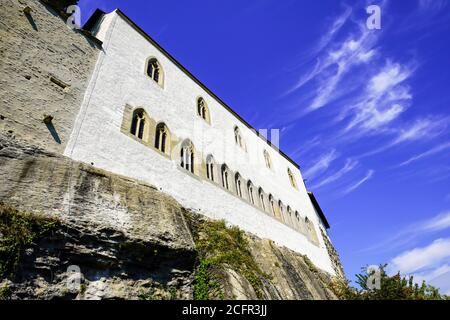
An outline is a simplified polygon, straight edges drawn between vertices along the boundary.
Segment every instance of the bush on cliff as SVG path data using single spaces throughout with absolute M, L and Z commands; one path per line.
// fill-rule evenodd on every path
M 370 282 L 369 277 L 374 276 L 374 271 L 369 271 L 368 268 L 363 268 L 361 273 L 356 275 L 357 281 L 355 282 L 359 285 L 360 289 L 351 286 L 347 280 L 336 280 L 331 283 L 331 288 L 340 299 L 347 300 L 448 300 L 450 297 L 440 294 L 438 289 L 427 284 L 424 280 L 420 286 L 414 282 L 413 276 L 401 276 L 400 273 L 390 276 L 386 273 L 386 264 L 379 266 L 380 270 L 380 285 L 378 289 L 368 285 Z
M 24 213 L 20 212 L 13 208 L 0 203 L 0 279 L 7 278 L 12 278 L 20 265 L 21 260 L 25 248 L 33 244 L 37 239 L 42 237 L 54 230 L 57 224 L 57 220 L 38 214 Z

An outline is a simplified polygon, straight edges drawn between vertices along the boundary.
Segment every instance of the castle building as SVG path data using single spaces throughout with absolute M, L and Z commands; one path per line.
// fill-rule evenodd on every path
M 98 9 L 73 39 L 70 46 L 72 62 L 85 60 L 84 66 L 93 66 L 84 84 L 74 73 L 60 81 L 58 68 L 49 74 L 52 84 L 61 88 L 59 94 L 69 96 L 71 105 L 79 105 L 63 115 L 53 114 L 51 102 L 44 121 L 50 132 L 59 130 L 62 141 L 49 148 L 62 153 L 68 157 L 102 169 L 150 184 L 173 197 L 185 207 L 213 219 L 221 219 L 244 230 L 305 255 L 318 267 L 334 275 L 339 273 L 330 250 L 332 246 L 326 231 L 329 225 L 314 195 L 307 190 L 298 165 L 242 118 L 194 76 L 121 11 L 119 9 L 107 14 Z M 2 109 L 9 121 L 20 123 L 13 118 L 19 115 Z M 90 46 L 81 41 L 80 37 L 87 38 Z M 43 137 L 45 133 L 43 129 L 36 134 Z

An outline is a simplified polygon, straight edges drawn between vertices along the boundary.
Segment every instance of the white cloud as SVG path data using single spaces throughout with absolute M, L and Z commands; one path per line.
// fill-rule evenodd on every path
M 393 274 L 399 272 L 403 275 L 412 276 L 414 277 L 414 281 L 420 285 L 424 281 L 440 289 L 441 293 L 446 294 L 450 294 L 450 238 L 436 239 L 430 244 L 426 246 L 416 248 L 403 252 L 392 259 L 388 265 L 388 273 Z
M 312 189 L 317 189 L 333 182 L 339 179 L 352 170 L 358 165 L 358 161 L 352 160 L 353 159 L 348 159 L 343 167 L 338 171 L 324 179 L 320 182 L 313 186 Z
M 350 193 L 360 187 L 362 184 L 371 179 L 374 173 L 374 170 L 369 170 L 364 177 L 355 183 L 345 189 L 342 193 L 342 195 L 345 195 Z
M 427 151 L 414 156 L 403 162 L 398 165 L 397 167 L 404 166 L 421 159 L 436 154 L 449 148 L 450 148 L 450 142 L 446 142 L 448 143 L 441 144 Z
M 450 211 L 443 213 L 429 220 L 422 223 L 417 227 L 416 226 L 416 230 L 429 232 L 432 231 L 436 231 L 443 230 L 449 228 L 450 228 Z
M 315 163 L 314 165 L 304 172 L 304 176 L 309 179 L 314 177 L 315 175 L 324 171 L 329 167 L 333 160 L 334 161 L 338 156 L 338 155 L 335 149 L 334 149 L 329 152 L 322 155 L 320 157 Z
M 334 39 L 336 35 L 341 29 L 351 15 L 352 11 L 351 7 L 347 7 L 343 13 L 335 19 L 331 27 L 322 37 L 316 46 L 311 53 L 316 56 L 322 52 L 330 43 Z M 325 69 L 333 62 L 324 58 L 316 57 L 317 60 L 315 64 L 313 69 L 305 75 L 302 75 L 295 85 L 288 89 L 282 96 L 287 95 L 299 89 L 304 85 L 319 75 Z
M 399 271 L 404 274 L 410 273 L 438 265 L 440 263 L 445 259 L 450 258 L 450 237 L 445 239 L 438 239 L 434 241 L 429 245 L 425 247 L 414 248 L 414 249 L 404 252 L 392 259 L 389 265 L 391 270 Z
M 375 94 L 383 94 L 387 92 L 387 90 L 397 85 L 405 80 L 410 76 L 411 72 L 408 68 L 404 68 L 399 64 L 394 64 L 388 63 L 388 65 L 379 73 L 372 77 L 369 83 L 368 87 L 369 91 Z
M 406 107 L 412 97 L 410 90 L 403 82 L 407 80 L 413 71 L 412 68 L 387 61 L 384 67 L 381 71 L 375 74 L 370 78 L 366 87 L 362 94 L 356 98 L 354 105 L 347 109 L 346 111 L 352 118 L 344 131 L 348 132 L 353 129 L 356 130 L 357 135 L 361 135 L 367 132 L 376 132 L 399 117 L 407 108 Z
M 428 219 L 415 223 L 405 227 L 402 227 L 400 231 L 392 236 L 387 238 L 372 246 L 361 250 L 361 252 L 366 252 L 384 250 L 389 249 L 391 250 L 403 245 L 409 244 L 416 239 L 424 235 L 444 230 L 450 228 L 450 211 L 446 211 L 432 217 Z
M 415 121 L 412 126 L 406 128 L 402 128 L 398 131 L 398 135 L 397 139 L 392 144 L 397 144 L 401 142 L 417 140 L 423 138 L 430 138 L 435 136 L 439 134 L 444 130 L 448 123 L 448 119 L 446 118 L 440 120 L 433 118 L 423 118 Z
M 422 281 L 426 281 L 426 283 L 434 286 L 440 289 L 441 294 L 450 295 L 450 264 L 444 264 L 436 268 L 425 272 L 413 273 L 414 281 L 420 285 Z

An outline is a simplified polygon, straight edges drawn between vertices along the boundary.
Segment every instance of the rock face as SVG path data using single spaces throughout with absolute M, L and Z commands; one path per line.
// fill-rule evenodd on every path
M 23 299 L 188 299 L 194 297 L 198 258 L 195 229 L 192 225 L 207 219 L 186 211 L 175 200 L 151 186 L 94 168 L 48 151 L 27 145 L 8 136 L 0 136 L 0 202 L 26 212 L 41 213 L 59 220 L 59 226 L 49 235 L 39 238 L 23 250 L 19 267 L 13 276 L 3 278 L 0 287 L 7 288 L 9 298 Z M 262 282 L 260 299 L 335 299 L 334 294 L 326 287 L 331 277 L 317 269 L 303 256 L 283 247 L 278 247 L 271 242 L 246 233 L 249 249 L 253 259 L 261 271 L 268 275 Z M 223 293 L 222 298 L 257 299 L 255 288 L 245 276 L 232 268 L 223 268 L 220 286 Z M 78 266 L 83 276 L 81 284 L 75 291 L 69 284 L 72 278 L 71 266 Z

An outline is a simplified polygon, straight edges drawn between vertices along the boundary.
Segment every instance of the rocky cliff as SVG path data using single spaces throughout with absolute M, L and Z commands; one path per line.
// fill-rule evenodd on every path
M 74 161 L 60 155 L 27 145 L 9 136 L 0 136 L 0 293 L 0 297 L 18 299 L 191 299 L 335 299 L 334 295 L 328 288 L 331 277 L 318 269 L 305 257 L 286 248 L 278 246 L 270 240 L 261 239 L 218 221 L 212 221 L 184 209 L 175 200 L 151 186 Z M 79 286 L 70 286 L 74 266 L 80 270 L 82 275 Z

